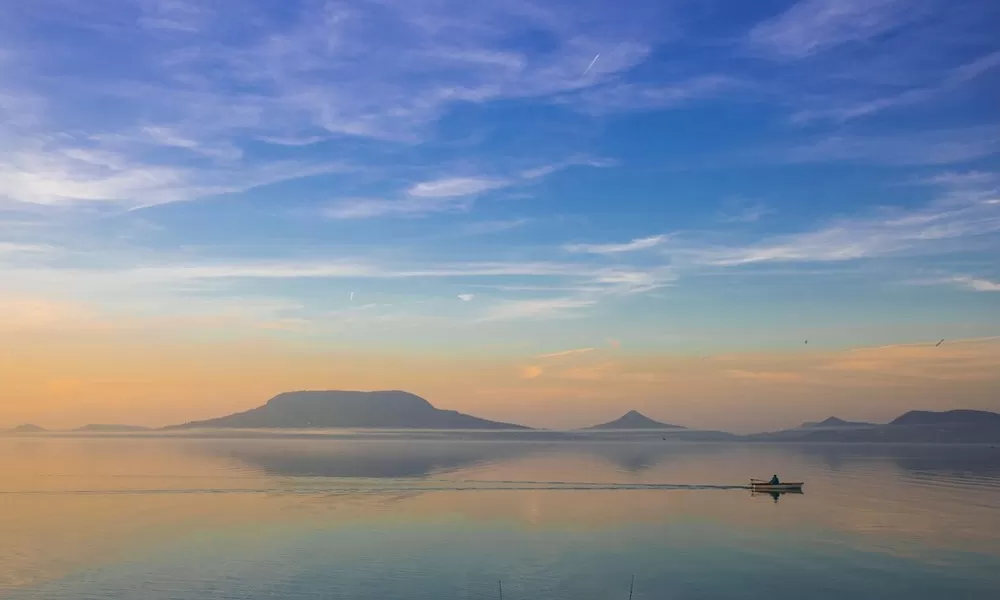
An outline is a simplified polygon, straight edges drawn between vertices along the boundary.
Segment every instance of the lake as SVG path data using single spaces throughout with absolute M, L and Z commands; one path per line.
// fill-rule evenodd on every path
M 985 446 L 772 445 L 672 443 L 653 438 L 629 441 L 607 436 L 573 440 L 549 439 L 543 435 L 334 433 L 216 438 L 186 436 L 0 437 L 0 597 L 16 599 L 256 600 L 261 599 L 497 599 L 520 599 L 587 600 L 626 598 L 634 574 L 634 599 L 994 598 L 1000 587 L 1000 448 Z M 751 477 L 771 477 L 805 481 L 804 495 L 761 496 L 741 487 Z

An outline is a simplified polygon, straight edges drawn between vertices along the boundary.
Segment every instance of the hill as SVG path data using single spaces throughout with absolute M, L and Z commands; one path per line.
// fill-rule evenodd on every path
M 744 438 L 753 441 L 783 442 L 861 443 L 1000 443 L 1000 414 L 985 411 L 965 410 L 953 410 L 943 412 L 921 411 L 909 411 L 885 425 L 871 424 L 855 424 L 851 426 L 806 426 L 782 431 L 751 435 Z
M 806 422 L 799 426 L 802 428 L 825 428 L 848 427 L 869 427 L 874 425 L 873 423 L 865 422 L 859 422 L 847 421 L 834 416 L 832 416 L 822 421 L 816 422 Z
M 890 425 L 897 426 L 901 425 L 918 426 L 943 425 L 954 426 L 995 426 L 1000 427 L 1000 414 L 986 411 L 974 410 L 952 410 L 943 412 L 923 411 L 911 411 L 904 414 L 891 421 Z
M 684 427 L 660 422 L 650 418 L 635 410 L 631 410 L 623 416 L 613 421 L 588 427 L 587 430 L 634 430 L 638 429 L 669 430 L 682 430 L 687 429 Z
M 113 424 L 89 424 L 74 430 L 75 432 L 88 433 L 118 433 L 131 432 L 148 431 L 149 428 L 140 426 Z
M 48 431 L 45 428 L 32 424 L 24 424 L 9 430 L 10 433 L 44 433 Z
M 243 412 L 208 420 L 192 422 L 167 428 L 172 429 L 213 428 L 244 428 L 248 429 L 277 428 L 361 428 L 464 429 L 530 429 L 523 426 L 491 421 L 454 411 L 437 409 L 426 400 L 414 394 L 403 391 L 298 391 L 279 394 L 262 406 Z

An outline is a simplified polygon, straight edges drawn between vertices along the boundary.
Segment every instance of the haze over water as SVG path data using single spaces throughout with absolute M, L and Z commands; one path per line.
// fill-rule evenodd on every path
M 15 599 L 167 599 L 374 598 L 381 599 L 498 598 L 497 581 L 503 579 L 504 598 L 598 599 L 627 597 L 631 575 L 636 577 L 634 598 L 991 598 L 1000 585 L 1000 449 L 983 446 L 863 446 L 700 444 L 613 440 L 556 441 L 544 435 L 332 433 L 239 439 L 180 437 L 24 437 L 0 439 L 0 597 Z M 768 477 L 806 481 L 804 495 L 762 496 L 740 488 L 749 477 Z

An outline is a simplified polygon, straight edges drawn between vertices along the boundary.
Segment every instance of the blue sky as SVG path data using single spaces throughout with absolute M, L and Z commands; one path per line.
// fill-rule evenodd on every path
M 815 346 L 837 348 L 1000 335 L 1000 7 L 987 0 L 618 1 L 432 0 L 283 1 L 241 0 L 0 0 L 0 276 L 8 329 L 87 331 L 107 321 L 147 328 L 153 323 L 210 336 L 252 331 L 309 344 L 407 352 L 518 353 L 613 344 L 632 351 L 692 354 Z

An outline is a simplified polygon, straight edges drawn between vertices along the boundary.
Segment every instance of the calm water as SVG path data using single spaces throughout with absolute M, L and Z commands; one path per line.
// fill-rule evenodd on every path
M 533 438 L 414 438 L 386 434 L 257 439 L 0 437 L 0 597 L 22 599 L 266 599 L 343 598 L 398 599 L 498 598 L 497 581 L 503 579 L 504 599 L 627 599 L 630 577 L 635 574 L 635 599 L 808 598 L 995 598 L 1000 586 L 1000 450 L 987 447 L 862 447 L 669 444 L 661 441 L 555 441 Z M 772 473 L 807 482 L 804 495 L 758 496 L 738 487 L 751 476 L 766 477 Z

